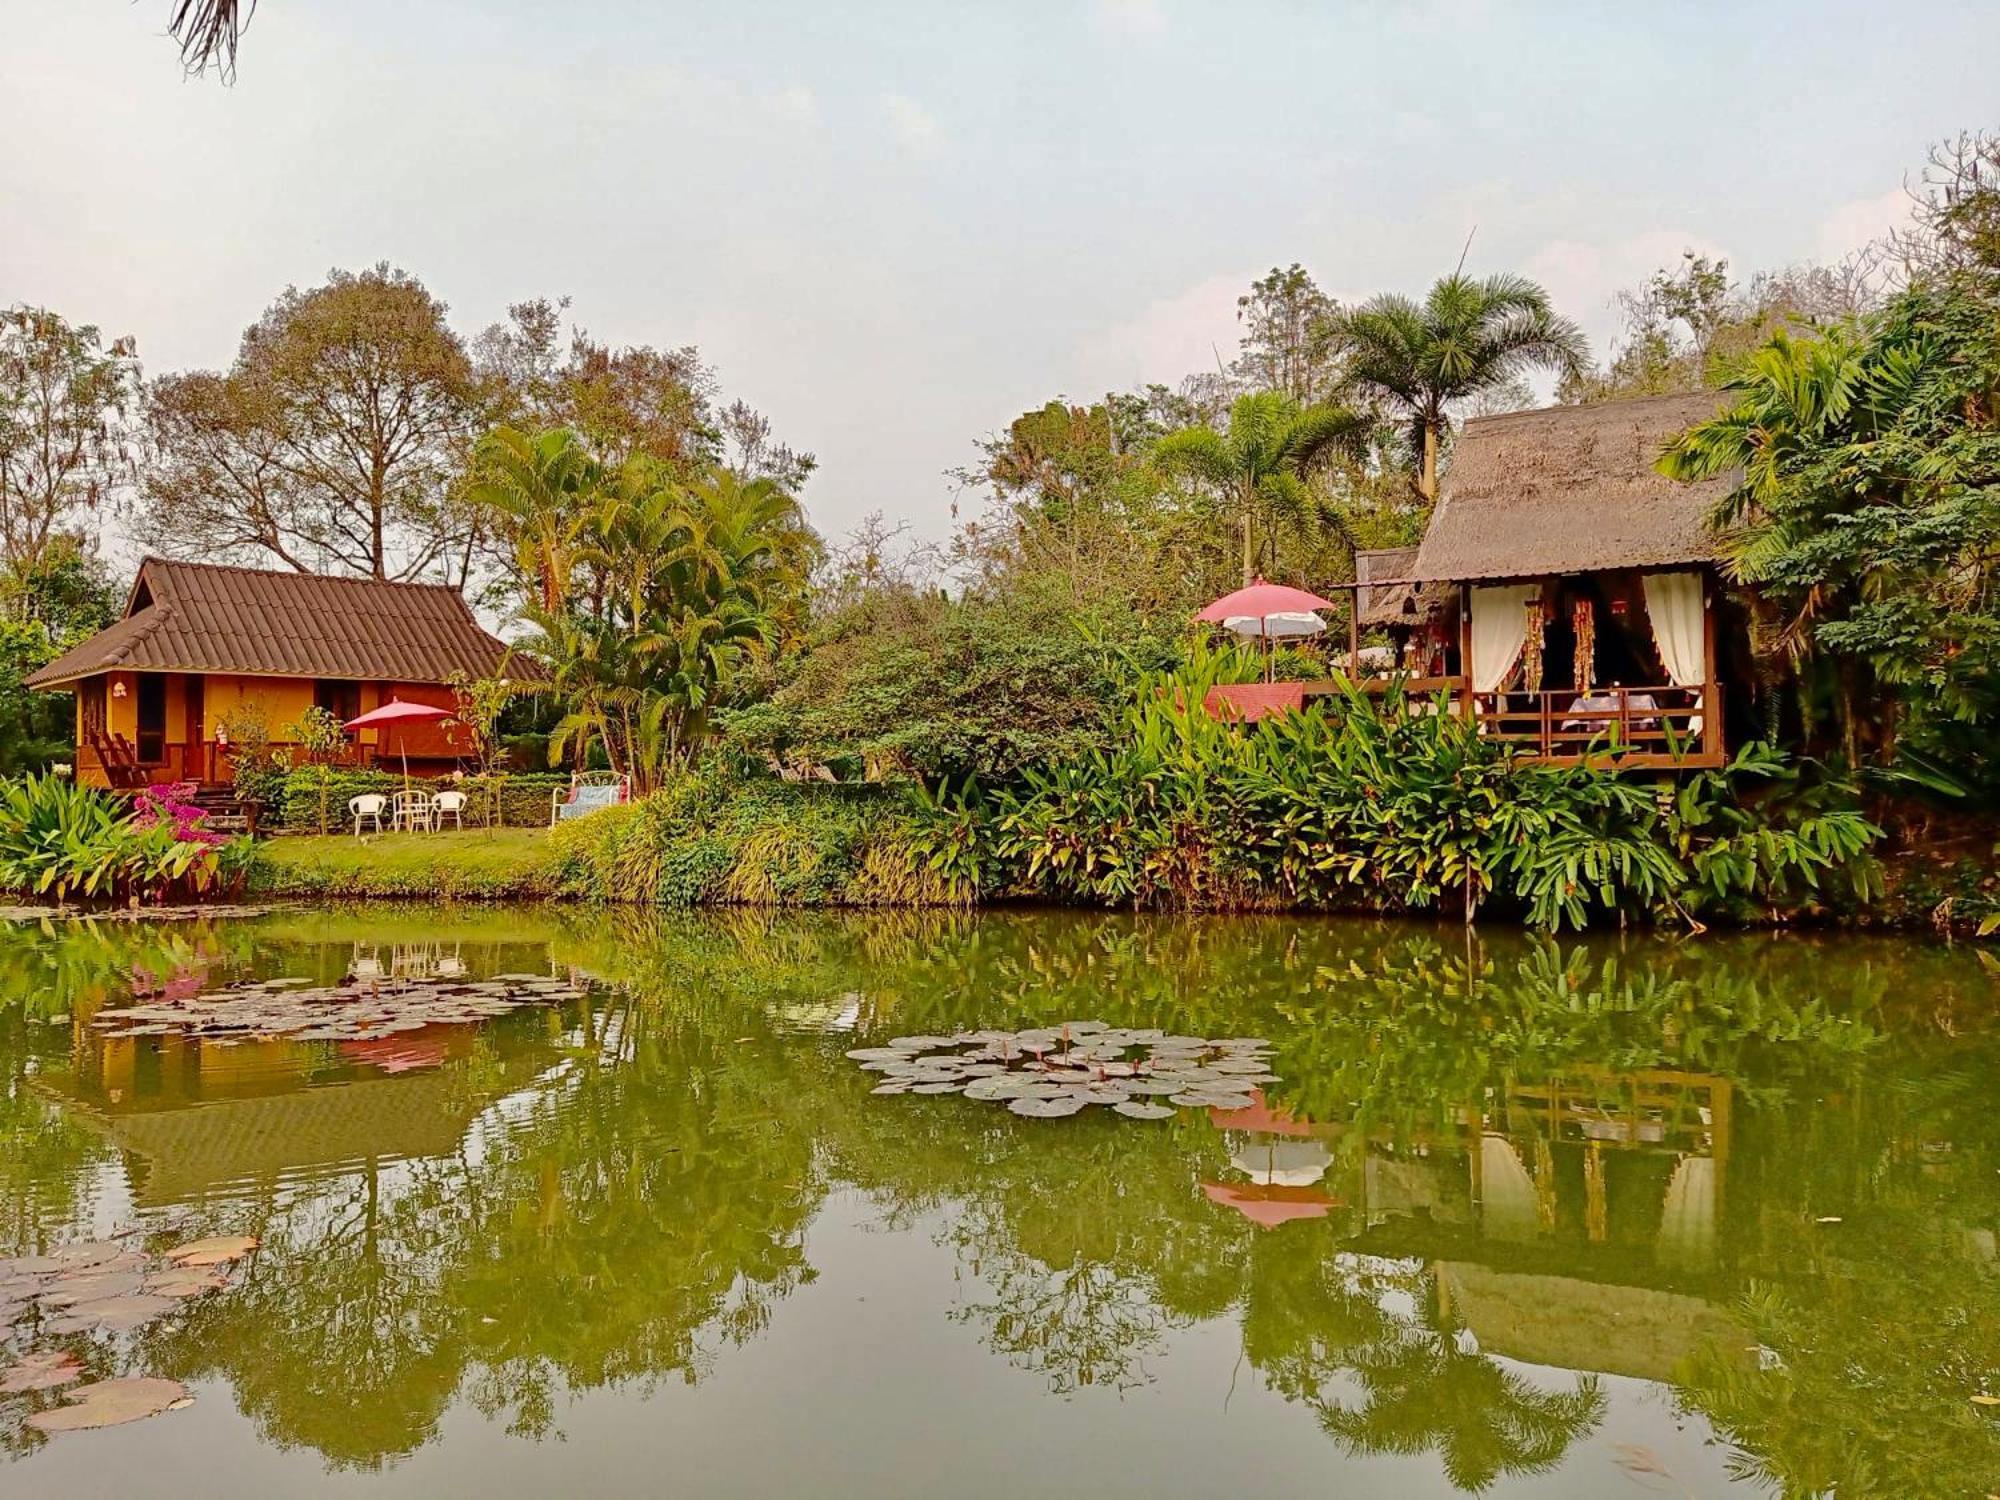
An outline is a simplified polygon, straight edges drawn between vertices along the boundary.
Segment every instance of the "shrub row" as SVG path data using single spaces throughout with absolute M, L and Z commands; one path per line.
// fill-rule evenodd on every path
M 353 796 L 369 794 L 390 795 L 404 786 L 401 776 L 379 770 L 300 767 L 285 773 L 264 813 L 262 826 L 268 831 L 315 833 L 338 831 L 351 825 L 347 804 Z M 504 773 L 490 777 L 470 777 L 451 783 L 423 781 L 412 783 L 421 790 L 457 789 L 466 793 L 465 826 L 547 827 L 553 790 L 568 786 L 568 776 L 556 773 Z

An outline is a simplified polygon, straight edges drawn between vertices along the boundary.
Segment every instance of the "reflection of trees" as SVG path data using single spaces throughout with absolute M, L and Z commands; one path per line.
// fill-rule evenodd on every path
M 559 1392 L 704 1373 L 715 1348 L 760 1332 L 774 1302 L 811 1276 L 800 1249 L 803 1224 L 820 1195 L 808 1133 L 783 1128 L 769 1067 L 713 1029 L 681 1024 L 667 997 L 638 996 L 579 1014 L 561 1075 L 488 1111 L 459 1155 L 358 1172 L 315 1194 L 262 1204 L 257 1226 L 265 1241 L 247 1283 L 201 1306 L 185 1330 L 165 1335 L 155 1355 L 180 1378 L 222 1373 L 273 1442 L 310 1445 L 338 1464 L 368 1467 L 425 1443 L 456 1393 L 529 1435 L 548 1431 Z
M 1570 1391 L 1543 1391 L 1467 1345 L 1461 1331 L 1431 1310 L 1434 1299 L 1426 1299 L 1426 1313 L 1401 1324 L 1393 1338 L 1377 1342 L 1360 1353 L 1351 1367 L 1366 1393 L 1357 1407 L 1330 1400 L 1316 1401 L 1322 1426 L 1352 1453 L 1413 1455 L 1435 1450 L 1453 1484 L 1466 1491 L 1480 1492 L 1502 1477 L 1539 1473 L 1556 1466 L 1572 1443 L 1598 1427 L 1608 1402 L 1596 1377 L 1582 1376 Z

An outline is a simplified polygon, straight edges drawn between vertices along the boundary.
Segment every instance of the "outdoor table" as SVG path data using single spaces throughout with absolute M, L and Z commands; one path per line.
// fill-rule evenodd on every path
M 391 828 L 407 828 L 413 832 L 420 828 L 428 831 L 434 826 L 431 800 L 428 794 L 416 792 L 397 792 L 394 797 Z
M 1572 716 L 1565 719 L 1560 727 L 1566 732 L 1597 733 L 1615 724 L 1616 719 L 1586 718 L 1574 717 L 1583 714 L 1616 714 L 1620 707 L 1619 695 L 1599 693 L 1575 698 L 1566 712 Z M 1651 730 L 1659 727 L 1657 717 L 1638 717 L 1640 709 L 1656 715 L 1659 705 L 1651 693 L 1636 693 L 1628 696 L 1625 701 L 1633 716 L 1629 719 L 1630 727 L 1639 730 Z

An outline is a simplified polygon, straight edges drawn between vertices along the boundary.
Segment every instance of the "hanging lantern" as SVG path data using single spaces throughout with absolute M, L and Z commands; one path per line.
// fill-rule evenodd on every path
M 1594 661 L 1596 628 L 1592 601 L 1587 597 L 1578 597 L 1572 605 L 1572 617 L 1574 644 L 1575 690 L 1585 696 L 1590 692 L 1594 677 Z
M 1523 650 L 1523 674 L 1524 686 L 1529 693 L 1540 693 L 1542 685 L 1544 662 L 1544 644 L 1546 615 L 1540 599 L 1531 599 L 1526 604 L 1526 633 Z

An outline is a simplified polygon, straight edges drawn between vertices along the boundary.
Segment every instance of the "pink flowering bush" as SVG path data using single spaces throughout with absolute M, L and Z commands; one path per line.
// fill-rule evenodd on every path
M 206 813 L 191 801 L 196 787 L 190 782 L 152 784 L 134 795 L 133 826 L 142 829 L 164 826 L 170 828 L 175 841 L 214 846 L 226 842 L 226 835 L 206 828 Z

